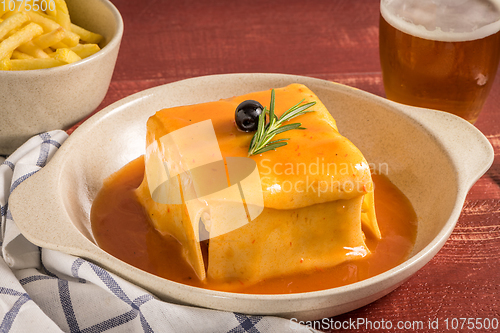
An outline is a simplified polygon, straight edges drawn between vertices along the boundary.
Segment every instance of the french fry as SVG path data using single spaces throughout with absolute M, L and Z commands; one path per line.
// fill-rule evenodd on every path
M 16 3 L 15 10 L 12 12 L 21 12 L 25 11 L 26 4 L 27 0 L 24 1 L 22 1 L 19 5 L 19 1 L 16 1 Z
M 67 45 L 63 42 L 59 42 L 55 44 L 52 47 L 56 49 L 65 48 L 69 48 L 68 45 Z
M 63 0 L 52 0 L 55 2 L 56 8 L 56 14 L 55 18 L 56 22 L 60 24 L 61 26 L 67 30 L 71 30 L 71 23 L 68 9 L 65 1 Z
M 40 25 L 44 30 L 44 32 L 48 33 L 61 27 L 58 23 L 54 21 L 51 17 L 47 15 L 42 13 L 28 12 L 28 17 L 29 15 L 31 21 L 36 23 Z M 66 47 L 73 47 L 78 45 L 80 37 L 75 33 L 69 30 L 64 29 L 65 33 L 65 37 L 64 37 L 63 41 L 66 45 Z
M 71 23 L 70 16 L 65 0 L 49 0 L 55 4 L 55 9 L 48 9 L 44 11 L 39 9 L 35 11 L 33 5 L 27 7 L 28 3 L 36 0 L 6 0 L 9 4 L 16 3 L 16 9 L 12 11 L 9 6 L 6 11 L 0 3 L 0 70 L 27 70 L 49 68 L 75 62 L 94 54 L 101 49 L 97 44 L 103 40 L 103 36 Z
M 71 31 L 64 29 L 64 37 L 62 41 L 68 46 L 71 47 L 77 46 L 78 45 L 80 41 L 80 37 L 76 34 Z
M 14 49 L 11 59 L 34 59 L 34 57 L 20 51 L 16 49 L 15 51 Z
M 2 40 L 4 40 L 11 36 L 19 30 L 20 29 L 15 29 L 11 30 L 6 34 Z
M 79 35 L 80 39 L 87 43 L 96 44 L 100 43 L 104 37 L 99 34 L 94 33 L 87 30 L 74 24 L 71 24 L 71 31 L 76 34 Z
M 11 60 L 9 58 L 5 58 L 0 60 L 0 70 L 11 70 L 12 68 Z
M 53 56 L 54 59 L 60 60 L 66 63 L 72 63 L 81 60 L 82 58 L 78 56 L 75 52 L 67 48 L 59 48 L 61 49 L 57 49 Z
M 43 28 L 46 33 L 50 32 L 50 31 L 58 29 L 60 25 L 42 13 L 32 12 L 34 11 L 28 11 L 27 14 L 32 22 L 39 24 Z
M 31 9 L 26 11 L 37 12 L 43 12 L 40 5 L 40 2 L 44 0 L 25 0 L 26 2 L 31 4 Z M 39 6 L 34 6 L 35 2 L 36 4 L 38 1 Z M 47 10 L 49 10 L 49 2 L 47 2 L 48 6 L 47 5 Z M 49 1 L 51 0 L 47 0 Z
M 9 32 L 20 27 L 25 23 L 29 21 L 29 16 L 24 12 L 19 12 L 0 23 L 0 40 L 4 39 L 4 37 L 8 35 Z
M 4 20 L 16 14 L 18 12 L 14 11 L 10 11 L 8 10 L 2 15 L 2 19 Z
M 35 58 L 49 58 L 49 57 L 40 47 L 36 45 L 31 41 L 29 41 L 19 46 L 17 49 L 19 51 L 29 55 Z
M 2 4 L 0 7 L 0 15 L 4 20 L 18 13 L 18 12 L 22 12 L 25 11 L 26 2 L 27 0 L 22 1 L 22 2 L 19 6 L 19 1 L 13 0 L 5 0 L 5 11 L 4 9 L 4 5 L 2 0 Z M 10 1 L 14 2 L 15 3 L 14 8 L 14 10 L 10 10 Z
M 6 39 L 0 42 L 0 60 L 11 56 L 12 52 L 21 45 L 42 34 L 44 29 L 36 23 L 30 23 L 18 31 Z
M 75 52 L 76 54 L 82 58 L 82 59 L 94 54 L 100 50 L 99 46 L 96 44 L 80 44 L 76 46 L 71 48 L 71 50 Z
M 54 9 L 52 9 L 53 6 L 47 6 L 47 9 L 45 10 L 46 14 L 55 18 L 56 16 L 57 8 L 54 6 Z
M 33 43 L 40 47 L 41 49 L 45 49 L 50 47 L 55 44 L 63 40 L 65 36 L 64 29 L 61 27 L 48 33 L 42 35 L 33 39 Z
M 11 66 L 11 70 L 29 70 L 42 69 L 56 67 L 66 64 L 66 63 L 60 60 L 52 58 L 45 59 L 20 59 L 10 60 Z

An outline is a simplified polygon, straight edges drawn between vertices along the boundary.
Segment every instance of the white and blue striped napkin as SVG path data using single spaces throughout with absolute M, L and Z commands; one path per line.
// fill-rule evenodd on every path
M 32 138 L 6 159 L 0 156 L 0 244 L 1 248 L 0 269 L 0 333 L 9 332 L 68 332 L 72 333 L 117 332 L 247 332 L 255 333 L 264 332 L 311 332 L 312 330 L 281 318 L 273 317 L 249 316 L 241 314 L 177 305 L 162 301 L 146 291 L 90 262 L 61 252 L 41 248 L 27 241 L 17 228 L 8 208 L 9 194 L 22 182 L 45 166 L 67 137 L 64 131 L 51 131 Z

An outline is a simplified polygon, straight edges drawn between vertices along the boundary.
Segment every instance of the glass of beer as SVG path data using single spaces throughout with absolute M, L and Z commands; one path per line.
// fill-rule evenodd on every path
M 496 74 L 500 55 L 500 0 L 381 0 L 379 46 L 384 85 L 387 98 L 400 103 L 446 111 L 457 115 L 472 123 L 476 121 L 491 88 Z

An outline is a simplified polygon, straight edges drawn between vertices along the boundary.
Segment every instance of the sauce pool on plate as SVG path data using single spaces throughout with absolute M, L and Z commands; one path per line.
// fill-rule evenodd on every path
M 137 199 L 135 191 L 144 178 L 144 158 L 140 157 L 125 166 L 107 179 L 94 201 L 91 213 L 92 231 L 97 244 L 104 250 L 117 258 L 138 268 L 169 280 L 197 287 L 215 290 L 254 294 L 286 294 L 322 290 L 342 286 L 363 280 L 389 270 L 405 261 L 413 248 L 417 231 L 417 217 L 409 201 L 400 190 L 383 175 L 372 174 L 375 185 L 375 202 L 377 218 L 382 237 L 379 241 L 369 231 L 365 230 L 366 244 L 372 253 L 364 258 L 345 262 L 327 269 L 317 269 L 310 272 L 263 280 L 257 284 L 247 285 L 238 282 L 214 283 L 209 280 L 205 283 L 199 280 L 190 265 L 183 259 L 181 245 L 172 237 L 162 237 L 149 222 L 146 212 Z M 207 243 L 203 242 L 202 249 L 206 252 Z

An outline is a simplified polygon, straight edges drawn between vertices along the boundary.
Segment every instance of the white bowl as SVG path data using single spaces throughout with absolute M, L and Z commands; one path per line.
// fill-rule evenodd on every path
M 234 74 L 194 78 L 153 88 L 125 98 L 94 115 L 73 133 L 46 167 L 18 187 L 11 196 L 9 205 L 16 223 L 24 235 L 36 245 L 65 252 L 86 258 L 145 288 L 165 300 L 178 303 L 251 314 L 272 315 L 309 320 L 337 315 L 365 305 L 385 295 L 396 288 L 425 264 L 439 251 L 450 235 L 460 214 L 467 192 L 480 176 L 484 174 L 493 161 L 493 150 L 486 138 L 472 125 L 458 117 L 447 113 L 401 105 L 362 91 L 327 81 L 305 77 L 275 74 Z M 89 212 L 94 198 L 105 178 L 145 152 L 146 120 L 158 110 L 167 107 L 210 101 L 261 90 L 288 85 L 294 82 L 303 83 L 314 91 L 334 116 L 341 132 L 355 143 L 371 163 L 388 163 L 389 177 L 410 199 L 418 216 L 418 233 L 414 251 L 403 264 L 369 279 L 346 286 L 319 291 L 286 295 L 251 295 L 207 290 L 176 283 L 150 274 L 124 263 L 100 249 L 94 242 L 90 225 Z
M 44 131 L 68 128 L 93 112 L 103 100 L 107 92 L 115 65 L 123 32 L 123 22 L 120 14 L 110 1 L 104 0 L 67 0 L 72 22 L 104 36 L 104 40 L 101 44 L 102 50 L 93 55 L 78 62 L 54 68 L 36 70 L 14 71 L 0 71 L 0 104 L 2 112 L 2 126 L 0 126 L 0 154 L 10 154 L 30 137 Z

